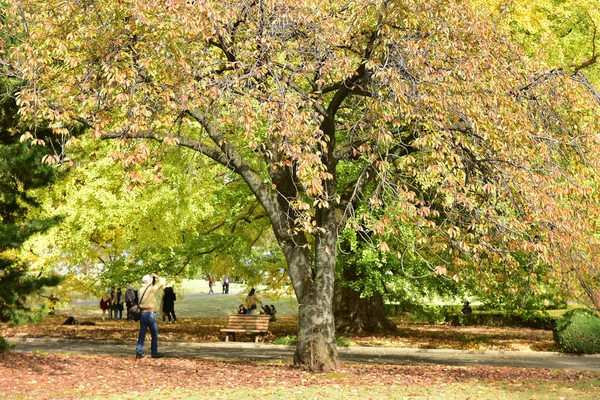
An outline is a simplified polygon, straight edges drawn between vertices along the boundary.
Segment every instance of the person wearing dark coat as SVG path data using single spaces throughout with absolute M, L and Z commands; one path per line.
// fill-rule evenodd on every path
M 461 312 L 466 315 L 468 315 L 472 314 L 472 309 L 469 302 L 467 301 L 464 306 Z
M 176 295 L 172 287 L 166 287 L 164 291 L 162 306 L 163 316 L 163 321 L 165 321 L 165 316 L 168 318 L 168 322 L 171 323 L 171 316 L 173 319 L 173 323 L 177 323 L 177 321 L 174 309 L 174 304 L 176 300 Z

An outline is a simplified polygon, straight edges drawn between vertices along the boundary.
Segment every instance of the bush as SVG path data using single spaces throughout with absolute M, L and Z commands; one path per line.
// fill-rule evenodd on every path
M 453 314 L 446 316 L 446 322 L 452 325 L 463 326 L 481 325 L 490 326 L 507 326 L 550 330 L 555 328 L 557 320 L 553 317 L 541 312 L 524 312 L 504 311 L 476 312 L 467 316 L 460 313 Z
M 13 346 L 9 344 L 4 337 L 0 336 L 0 353 L 8 351 L 8 350 Z
M 347 347 L 356 346 L 356 343 L 352 340 L 346 337 L 336 337 L 336 345 L 339 347 Z
M 555 328 L 556 320 L 555 318 L 542 311 L 508 311 L 496 310 L 482 311 L 479 306 L 473 308 L 473 314 L 466 315 L 461 313 L 462 305 L 446 306 L 428 306 L 411 304 L 387 305 L 388 315 L 400 315 L 403 313 L 410 313 L 410 321 L 437 324 L 443 323 L 458 326 L 507 326 L 551 330 Z
M 575 309 L 566 313 L 557 320 L 556 328 L 554 330 L 554 339 L 556 344 L 565 352 L 592 354 L 600 353 L 600 319 L 594 311 L 587 309 Z
M 292 346 L 297 344 L 296 343 L 297 341 L 295 336 L 291 336 L 287 335 L 289 336 L 280 337 L 273 341 L 273 344 L 280 345 L 288 345 Z
M 405 302 L 400 303 L 402 304 L 386 305 L 386 311 L 387 315 L 400 315 L 404 313 L 410 314 L 410 320 L 414 322 L 434 324 L 444 323 L 447 322 L 446 318 L 449 313 L 446 307 L 440 306 L 432 306 L 424 304 Z

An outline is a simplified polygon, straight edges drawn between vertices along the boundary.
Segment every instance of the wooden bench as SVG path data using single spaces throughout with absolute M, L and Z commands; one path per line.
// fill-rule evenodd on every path
M 235 333 L 256 333 L 258 334 L 268 332 L 269 322 L 269 315 L 258 315 L 236 314 L 230 316 L 227 327 L 220 331 L 226 333 L 225 340 L 227 342 L 229 338 L 229 334 L 231 334 L 234 342 L 236 340 Z M 256 335 L 255 342 L 259 341 L 259 335 Z

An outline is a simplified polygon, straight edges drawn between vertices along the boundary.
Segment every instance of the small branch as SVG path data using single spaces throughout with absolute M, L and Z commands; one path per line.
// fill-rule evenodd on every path
M 575 74 L 576 73 L 582 69 L 586 68 L 596 63 L 597 61 L 598 55 L 596 51 L 596 43 L 597 31 L 597 27 L 593 19 L 588 15 L 588 17 L 590 17 L 591 22 L 593 26 L 592 49 L 592 55 L 589 59 L 578 66 L 577 65 L 574 69 Z

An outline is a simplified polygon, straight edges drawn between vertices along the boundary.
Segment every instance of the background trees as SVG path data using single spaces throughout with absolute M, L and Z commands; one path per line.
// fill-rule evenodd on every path
M 83 137 L 78 147 L 70 151 L 70 160 L 73 165 L 65 168 L 64 176 L 42 197 L 46 215 L 62 217 L 62 223 L 28 243 L 42 256 L 36 261 L 41 265 L 52 263 L 62 265 L 92 290 L 135 282 L 150 268 L 175 281 L 186 277 L 190 278 L 199 273 L 216 275 L 218 280 L 224 274 L 249 278 L 261 274 L 261 252 L 270 248 L 265 237 L 271 232 L 259 220 L 263 215 L 250 194 L 232 176 L 204 163 L 191 153 L 174 147 L 165 152 L 151 143 L 147 149 L 155 154 L 152 162 L 126 166 L 114 159 L 115 142 L 97 142 Z M 248 270 L 248 264 L 256 265 L 256 271 Z
M 36 119 L 47 118 L 57 135 L 67 140 L 74 122 L 90 128 L 92 137 L 115 139 L 122 149 L 114 154 L 127 165 L 148 162 L 153 156 L 147 141 L 191 149 L 241 178 L 266 214 L 282 252 L 300 306 L 296 363 L 317 371 L 337 368 L 332 305 L 339 232 L 345 227 L 359 232 L 380 251 L 405 260 L 407 255 L 432 273 L 459 281 L 465 276 L 480 275 L 498 265 L 521 269 L 513 256 L 520 252 L 540 263 L 572 269 L 588 263 L 597 214 L 598 120 L 595 92 L 579 76 L 557 71 L 536 75 L 543 67 L 529 62 L 489 22 L 473 13 L 468 4 L 451 2 L 338 1 L 320 5 L 312 1 L 204 2 L 149 3 L 141 1 L 37 2 L 28 0 L 10 3 L 5 32 L 23 32 L 22 43 L 11 52 L 6 62 L 30 84 L 19 95 L 20 110 L 35 125 Z M 388 238 L 402 237 L 405 226 L 411 230 L 395 249 Z

